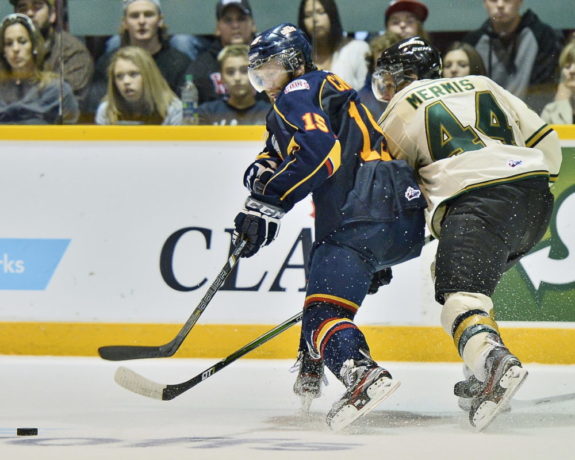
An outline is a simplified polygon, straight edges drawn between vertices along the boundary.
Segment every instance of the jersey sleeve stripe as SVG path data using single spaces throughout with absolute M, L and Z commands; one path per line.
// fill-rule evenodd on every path
M 381 128 L 377 123 L 373 117 L 373 115 L 367 107 L 362 103 L 361 105 L 364 109 L 370 122 L 375 130 L 380 133 L 383 134 L 383 132 Z
M 327 80 L 328 79 L 324 79 L 320 87 L 320 89 L 318 92 L 318 98 L 319 106 L 324 113 L 325 111 L 325 110 L 322 103 L 322 96 L 325 84 L 326 84 Z
M 263 151 L 258 155 L 256 156 L 256 160 L 267 159 L 272 159 L 273 157 L 268 153 L 270 152 Z
M 285 116 L 281 113 L 276 104 L 274 104 L 273 107 L 274 111 L 282 118 L 284 122 L 294 129 L 298 131 L 298 127 L 295 125 L 289 122 Z
M 334 159 L 341 163 L 341 146 L 338 140 L 334 144 L 334 145 L 328 154 L 320 164 L 308 175 L 285 192 L 280 198 L 281 201 L 284 201 L 290 193 L 297 189 L 300 185 L 306 182 L 311 178 L 324 166 L 326 161 L 331 160 L 335 168 Z M 275 177 L 280 176 L 277 173 Z
M 549 134 L 554 131 L 549 125 L 545 124 L 527 139 L 525 143 L 527 147 L 533 148 L 543 139 Z
M 330 151 L 324 163 L 330 162 L 332 169 L 330 176 L 336 172 L 340 168 L 341 164 L 341 145 L 338 141 Z
M 292 156 L 294 152 L 300 150 L 300 146 L 297 142 L 294 135 L 292 137 L 286 149 L 287 151 L 288 156 Z
M 286 164 L 285 164 L 283 168 L 275 173 L 270 180 L 266 183 L 264 187 L 263 192 L 265 194 L 268 187 L 274 180 L 281 176 L 281 174 L 293 164 L 296 160 L 296 158 L 293 158 L 293 159 Z

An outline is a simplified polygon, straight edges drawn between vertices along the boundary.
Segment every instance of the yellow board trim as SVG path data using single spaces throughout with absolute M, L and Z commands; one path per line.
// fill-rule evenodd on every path
M 129 127 L 123 126 L 99 126 L 95 125 L 55 126 L 43 126 L 33 127 L 22 125 L 12 125 L 8 126 L 0 126 L 0 140 L 9 141 L 261 141 L 265 141 L 265 126 L 231 126 L 227 127 L 215 126 L 134 126 Z
M 551 125 L 552 128 L 556 131 L 558 135 L 561 140 L 575 140 L 575 124 L 570 124 L 572 125 Z
M 111 344 L 161 345 L 171 340 L 180 329 L 181 325 L 167 324 L 136 324 L 33 322 L 0 322 L 0 354 L 9 355 L 96 356 L 98 347 Z M 461 362 L 450 337 L 440 327 L 408 326 L 361 326 L 370 346 L 373 357 L 380 361 Z M 501 335 L 507 346 L 524 362 L 535 362 L 547 364 L 575 364 L 575 329 L 549 328 L 504 328 Z M 181 348 L 175 356 L 183 358 L 201 358 L 222 359 L 275 326 L 271 325 L 200 325 L 195 326 Z M 259 359 L 295 359 L 299 342 L 300 327 L 296 326 L 248 354 L 246 358 Z
M 47 126 L 11 125 L 2 125 L 0 129 L 0 141 L 261 141 L 265 140 L 266 130 L 264 126 L 122 126 L 76 125 L 51 125 Z M 575 140 L 575 125 L 554 125 L 550 126 L 558 133 L 560 140 Z

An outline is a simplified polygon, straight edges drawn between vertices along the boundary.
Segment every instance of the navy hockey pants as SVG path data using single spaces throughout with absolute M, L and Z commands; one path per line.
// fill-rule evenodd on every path
M 313 356 L 323 358 L 329 369 L 337 376 L 344 361 L 351 359 L 358 360 L 364 357 L 360 350 L 369 353 L 368 346 L 362 333 L 352 321 L 365 297 L 373 276 L 376 271 L 411 259 L 419 255 L 424 243 L 424 217 L 422 208 L 402 213 L 398 219 L 392 222 L 364 223 L 350 224 L 333 232 L 325 239 L 314 244 L 310 260 L 310 266 L 303 320 L 302 333 L 308 348 Z

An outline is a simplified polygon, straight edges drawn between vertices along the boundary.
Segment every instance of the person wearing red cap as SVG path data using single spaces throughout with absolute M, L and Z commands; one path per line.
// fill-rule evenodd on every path
M 429 41 L 429 37 L 422 26 L 428 16 L 428 7 L 423 3 L 416 0 L 392 0 L 385 12 L 385 25 L 387 30 L 397 35 L 402 39 L 410 38 L 417 35 L 425 38 Z

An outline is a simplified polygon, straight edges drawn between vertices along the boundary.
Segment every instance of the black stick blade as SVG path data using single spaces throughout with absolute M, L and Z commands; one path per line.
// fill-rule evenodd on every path
M 172 357 L 181 345 L 208 305 L 215 294 L 220 288 L 229 274 L 233 269 L 237 263 L 246 244 L 246 240 L 242 240 L 234 249 L 228 260 L 196 308 L 176 336 L 170 342 L 160 346 L 133 346 L 125 345 L 103 346 L 98 349 L 99 355 L 104 359 L 112 361 L 118 361 L 136 359 Z
M 99 348 L 98 352 L 101 358 L 112 361 L 116 361 L 151 358 L 168 357 L 173 355 L 174 353 L 170 351 L 166 351 L 163 347 L 157 346 L 130 346 L 115 345 L 111 346 L 104 346 Z

